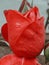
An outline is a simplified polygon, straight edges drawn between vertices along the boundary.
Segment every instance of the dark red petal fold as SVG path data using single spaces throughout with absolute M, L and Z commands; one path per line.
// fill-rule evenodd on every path
M 2 27 L 1 29 L 2 35 L 6 42 L 7 41 L 8 43 L 8 26 L 6 22 Z

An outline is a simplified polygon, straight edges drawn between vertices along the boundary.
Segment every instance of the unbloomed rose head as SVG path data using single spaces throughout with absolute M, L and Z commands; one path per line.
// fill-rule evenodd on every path
M 7 30 L 6 27 L 4 27 L 6 28 L 2 27 L 2 34 L 5 40 L 8 41 L 11 48 L 14 53 L 18 56 L 28 58 L 33 58 L 39 55 L 43 48 L 44 48 L 45 36 L 44 22 L 44 18 L 42 17 L 40 17 L 39 11 L 37 7 L 33 7 L 35 8 L 32 8 L 24 14 L 21 13 L 15 10 L 5 10 L 4 12 L 7 22 L 7 23 L 2 26 L 6 26 L 7 26 Z M 6 34 L 3 33 L 6 31 Z

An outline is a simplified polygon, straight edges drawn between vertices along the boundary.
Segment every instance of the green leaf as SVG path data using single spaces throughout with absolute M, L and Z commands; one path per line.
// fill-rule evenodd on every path
M 33 0 L 32 0 L 31 5 L 33 8 Z
M 48 46 L 45 50 L 45 58 L 46 60 L 45 61 L 46 63 L 49 62 L 49 48 Z
M 45 63 L 48 63 L 49 62 L 49 58 L 46 57 L 45 59 Z
M 22 13 L 26 12 L 28 9 L 27 4 L 26 6 L 26 2 L 22 11 Z

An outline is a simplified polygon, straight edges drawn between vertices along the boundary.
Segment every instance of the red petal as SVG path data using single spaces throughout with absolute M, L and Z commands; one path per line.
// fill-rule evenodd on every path
M 4 39 L 8 42 L 8 27 L 6 22 L 2 27 L 1 30 L 2 35 Z
M 1 58 L 0 61 L 0 65 L 42 65 L 36 60 L 38 59 L 26 59 L 17 57 L 13 54 L 8 54 L 10 55 L 7 55 Z
M 42 65 L 36 60 L 38 59 L 26 59 L 25 58 L 24 63 L 23 65 Z
M 1 58 L 0 61 L 0 65 L 22 65 L 22 59 L 17 57 L 13 54 L 8 54 L 10 55 L 7 55 Z

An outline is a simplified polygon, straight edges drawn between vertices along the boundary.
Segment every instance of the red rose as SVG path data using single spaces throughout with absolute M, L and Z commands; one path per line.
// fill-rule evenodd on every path
M 30 59 L 32 60 L 21 58 L 17 57 L 13 54 L 8 54 L 10 55 L 7 55 L 1 58 L 0 61 L 0 65 L 40 65 L 37 60 L 38 59 Z
M 40 17 L 39 12 L 37 7 L 35 7 L 29 10 L 29 11 L 24 14 L 22 14 L 19 12 L 15 10 L 5 10 L 4 12 L 7 22 L 8 23 L 3 26 L 7 26 L 7 31 L 6 28 L 3 27 L 2 30 L 3 34 L 2 34 L 6 41 L 8 41 L 10 46 L 13 51 L 17 56 L 29 58 L 33 58 L 39 55 L 39 54 L 42 50 L 44 48 L 45 36 L 44 22 L 44 18 L 42 17 Z M 4 33 L 5 30 L 7 34 Z

